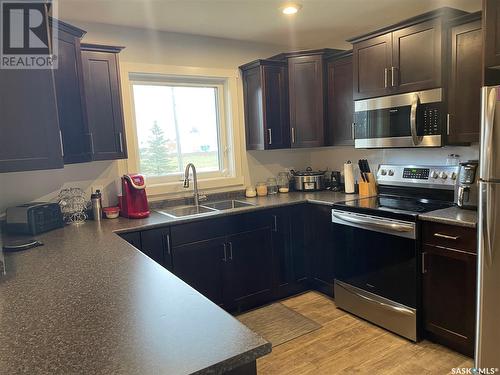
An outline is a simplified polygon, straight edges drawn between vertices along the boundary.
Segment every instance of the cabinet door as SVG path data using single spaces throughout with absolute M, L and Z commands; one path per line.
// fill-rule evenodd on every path
M 308 255 L 311 260 L 311 277 L 312 285 L 318 290 L 332 297 L 333 293 L 334 269 L 333 246 L 333 231 L 331 219 L 331 212 L 332 210 L 330 206 L 312 205 L 308 207 L 308 225 L 307 229 L 308 247 L 309 251 Z
M 263 81 L 263 109 L 265 129 L 265 149 L 273 149 L 290 148 L 290 143 L 289 107 L 288 106 L 288 92 L 286 70 L 284 66 L 265 65 L 262 67 Z
M 119 234 L 123 239 L 138 249 L 141 249 L 141 233 L 139 232 L 132 232 L 128 233 L 125 233 Z
M 447 144 L 479 142 L 480 118 L 480 91 L 482 83 L 482 65 L 480 57 L 482 49 L 482 37 L 481 20 L 451 27 L 451 73 L 449 83 L 448 119 L 447 128 Z
M 307 210 L 307 205 L 298 205 L 290 207 L 291 223 L 291 246 L 292 266 L 294 283 L 306 283 L 308 278 L 308 273 L 309 266 L 307 260 L 307 254 L 306 249 L 307 245 L 306 240 L 306 225 L 305 221 Z
M 171 247 L 170 228 L 162 228 L 143 231 L 141 233 L 141 248 L 142 252 L 166 268 L 170 270 L 172 265 L 171 254 Z
M 391 89 L 389 86 L 389 70 L 392 60 L 392 34 L 389 33 L 357 43 L 353 45 L 353 68 L 354 74 L 353 93 L 354 99 L 361 99 L 391 94 Z
M 246 146 L 247 150 L 261 150 L 265 149 L 264 121 L 263 106 L 262 79 L 262 75 L 261 66 L 242 71 L 244 101 Z
M 439 20 L 433 20 L 424 22 L 393 32 L 393 50 L 392 66 L 389 73 L 389 86 L 393 87 L 395 93 L 409 92 L 434 88 L 441 86 L 441 24 Z
M 354 145 L 353 128 L 354 100 L 353 102 L 353 76 L 352 55 L 328 61 L 327 66 L 328 87 L 327 94 L 327 117 L 326 138 L 328 145 Z
M 291 148 L 310 147 L 324 146 L 324 104 L 325 96 L 323 80 L 324 76 L 324 68 L 323 57 L 319 55 L 303 56 L 288 58 L 289 84 L 290 120 L 291 136 Z
M 423 303 L 424 328 L 429 338 L 448 346 L 466 355 L 473 356 L 474 350 L 475 312 L 476 300 L 475 296 L 476 278 L 476 254 L 429 246 L 424 246 L 423 251 Z
M 484 37 L 484 64 L 485 68 L 491 68 L 500 66 L 500 0 L 483 0 L 483 15 Z M 488 81 L 488 74 L 485 75 L 485 85 L 492 85 L 499 84 L 500 81 Z
M 61 168 L 63 167 L 61 137 L 59 129 L 53 71 L 49 70 L 12 70 L 0 69 L 0 112 L 1 116 L 0 127 L 0 172 L 9 172 Z
M 272 299 L 272 257 L 271 230 L 267 228 L 256 230 L 233 235 L 227 238 L 227 261 L 225 265 L 224 280 L 224 299 L 227 303 L 230 309 L 243 310 L 262 304 Z
M 121 159 L 127 157 L 122 108 L 120 83 L 117 53 L 89 50 L 82 51 L 85 94 L 91 142 L 91 149 L 93 156 L 93 160 L 106 160 Z
M 54 70 L 56 89 L 59 121 L 59 125 L 62 133 L 64 152 L 64 163 L 71 163 L 86 162 L 91 160 L 89 136 L 88 132 L 84 90 L 83 85 L 82 64 L 80 46 L 80 38 L 62 30 L 58 30 L 58 69 Z
M 213 302 L 222 305 L 223 303 L 222 266 L 225 258 L 224 253 L 225 241 L 224 237 L 216 238 L 172 247 L 172 265 L 173 273 Z

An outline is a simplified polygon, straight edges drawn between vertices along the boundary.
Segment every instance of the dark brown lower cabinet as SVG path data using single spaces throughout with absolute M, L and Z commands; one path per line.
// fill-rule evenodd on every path
M 128 232 L 130 233 L 125 233 L 119 234 L 122 238 L 133 246 L 140 250 L 141 248 L 141 232 Z
M 164 228 L 152 229 L 141 232 L 141 251 L 152 259 L 171 271 L 172 266 L 171 253 L 170 230 L 169 226 Z
M 466 239 L 474 234 L 467 228 L 462 228 L 439 225 L 431 228 L 437 229 L 425 230 L 422 251 L 423 292 L 423 325 L 425 337 L 472 357 L 474 353 L 475 315 L 476 299 L 476 274 L 477 256 L 473 247 L 468 251 L 452 248 L 452 243 L 448 247 L 436 244 L 432 238 L 426 238 L 426 233 L 433 233 L 439 241 L 442 241 L 442 235 L 450 237 L 450 242 Z M 451 229 L 448 234 L 447 227 Z
M 333 296 L 334 268 L 333 245 L 333 229 L 331 219 L 331 212 L 332 210 L 330 206 L 314 205 L 308 206 L 308 224 L 307 229 L 309 241 L 308 250 L 308 257 L 310 260 L 310 281 L 313 288 L 331 297 Z
M 266 303 L 272 299 L 272 256 L 271 233 L 269 228 L 265 228 L 257 230 L 232 235 L 227 238 L 226 253 L 227 254 L 224 267 L 224 282 L 223 286 L 224 294 L 224 299 L 228 307 L 232 310 L 243 310 Z
M 224 263 L 224 255 L 225 237 L 219 237 L 217 238 L 205 240 L 173 247 L 172 252 L 173 273 L 215 303 L 222 305 L 224 304 L 222 279 Z

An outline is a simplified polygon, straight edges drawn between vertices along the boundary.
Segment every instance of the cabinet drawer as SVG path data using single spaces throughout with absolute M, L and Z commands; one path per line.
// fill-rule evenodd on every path
M 476 241 L 477 237 L 476 229 L 472 228 L 436 223 L 423 223 L 422 228 L 422 241 L 424 244 L 443 247 L 465 251 L 472 253 L 477 253 L 477 245 Z

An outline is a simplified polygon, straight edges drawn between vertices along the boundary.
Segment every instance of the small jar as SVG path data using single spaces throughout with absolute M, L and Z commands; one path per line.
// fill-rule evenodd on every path
M 275 178 L 272 177 L 267 179 L 267 185 L 268 193 L 269 195 L 273 195 L 278 193 L 278 187 L 277 182 Z
M 268 188 L 266 183 L 264 182 L 258 182 L 256 186 L 257 195 L 260 196 L 266 196 L 268 192 Z
M 254 186 L 251 186 L 247 187 L 245 192 L 245 196 L 249 198 L 252 198 L 257 196 L 257 192 L 255 187 Z
M 287 172 L 280 172 L 278 175 L 278 181 L 277 181 L 280 194 L 281 193 L 288 193 L 289 191 L 289 176 Z

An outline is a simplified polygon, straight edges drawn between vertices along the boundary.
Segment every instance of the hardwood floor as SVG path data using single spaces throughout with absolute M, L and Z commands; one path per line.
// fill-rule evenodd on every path
M 288 307 L 321 324 L 323 327 L 273 348 L 272 353 L 258 360 L 258 373 L 275 375 L 286 374 L 312 374 L 316 375 L 331 374 L 402 374 L 406 375 L 417 374 L 450 374 L 452 369 L 458 367 L 473 367 L 473 360 L 436 344 L 426 341 L 415 344 L 380 328 L 337 309 L 333 300 L 315 292 L 309 292 L 280 302 Z

